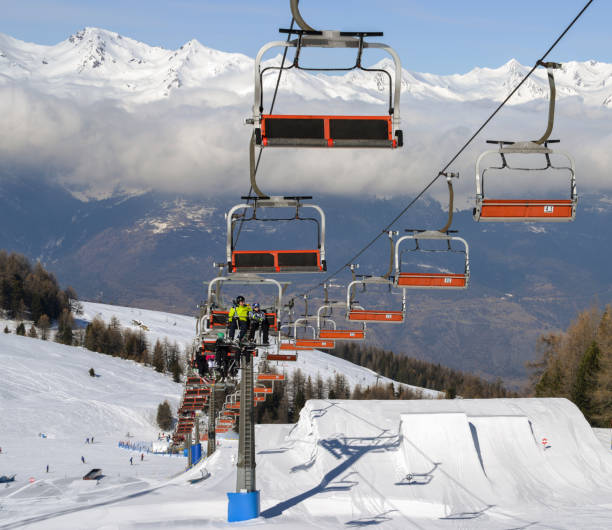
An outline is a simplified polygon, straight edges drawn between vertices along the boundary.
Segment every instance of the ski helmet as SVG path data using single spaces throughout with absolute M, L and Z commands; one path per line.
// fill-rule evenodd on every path
M 245 302 L 245 297 L 240 295 L 236 297 L 236 303 Z

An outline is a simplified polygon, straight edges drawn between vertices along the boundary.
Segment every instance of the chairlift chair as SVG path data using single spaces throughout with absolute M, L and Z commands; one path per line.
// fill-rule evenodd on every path
M 329 340 L 317 338 L 316 327 L 306 323 L 310 320 L 316 320 L 318 316 L 312 315 L 313 316 L 303 317 L 295 320 L 293 324 L 294 333 L 293 333 L 295 349 L 300 350 L 325 349 L 331 349 L 335 348 L 335 343 L 333 340 Z M 306 324 L 305 328 L 312 331 L 312 338 L 300 337 L 297 336 L 297 331 L 298 325 L 303 322 Z
M 402 132 L 399 128 L 400 118 L 400 102 L 402 73 L 400 58 L 393 49 L 385 44 L 365 41 L 369 37 L 381 37 L 383 32 L 363 32 L 317 31 L 305 23 L 299 12 L 297 0 L 291 0 L 292 13 L 301 29 L 279 29 L 280 33 L 287 34 L 289 40 L 269 42 L 260 49 L 255 60 L 255 84 L 253 114 L 246 122 L 254 125 L 255 142 L 262 147 L 350 147 L 395 148 L 403 145 Z M 387 115 L 369 116 L 297 115 L 263 114 L 263 75 L 270 70 L 290 70 L 345 71 L 360 70 L 386 76 L 389 93 Z M 305 48 L 334 48 L 355 49 L 357 53 L 354 65 L 344 68 L 310 68 L 300 65 L 300 52 Z M 367 68 L 362 65 L 362 57 L 364 49 L 378 49 L 390 54 L 394 64 L 394 76 L 386 70 L 378 68 Z M 264 54 L 271 49 L 278 48 L 295 48 L 295 54 L 291 65 L 269 66 L 262 69 L 261 65 Z
M 469 245 L 462 237 L 449 235 L 453 232 L 443 232 L 431 230 L 422 231 L 406 230 L 414 233 L 401 237 L 396 241 L 395 252 L 395 286 L 413 289 L 444 289 L 448 290 L 459 289 L 467 289 L 469 282 L 470 271 L 469 256 Z M 451 252 L 463 254 L 464 260 L 464 269 L 460 272 L 429 272 L 401 271 L 400 246 L 403 241 L 413 241 L 415 246 L 410 251 L 420 253 L 424 255 L 429 252 Z M 421 241 L 439 241 L 446 242 L 446 250 L 434 250 L 426 249 L 421 246 Z M 456 248 L 453 243 L 459 244 L 461 248 Z
M 232 207 L 227 215 L 227 230 L 226 249 L 227 265 L 229 273 L 244 272 L 281 273 L 307 273 L 324 272 L 326 268 L 325 247 L 325 216 L 323 211 L 318 205 L 302 202 L 312 197 L 264 197 L 243 197 L 243 199 L 252 200 L 252 204 L 246 203 L 236 205 Z M 239 219 L 244 222 L 255 221 L 305 221 L 314 222 L 317 227 L 317 248 L 292 250 L 237 250 L 234 234 L 235 223 Z M 295 208 L 295 216 L 286 218 L 257 218 L 258 210 L 264 208 Z M 318 217 L 303 217 L 300 211 L 306 208 L 314 209 Z M 245 212 L 252 209 L 252 215 L 247 218 Z M 244 213 L 240 215 L 235 212 L 242 209 Z
M 347 291 L 347 320 L 361 322 L 402 324 L 404 322 L 406 310 L 406 296 L 405 289 L 402 289 L 402 303 L 401 310 L 375 310 L 360 308 L 355 301 L 351 299 L 351 295 L 353 287 L 359 284 L 363 285 L 364 291 L 367 285 L 393 285 L 394 281 L 392 277 L 388 278 L 376 276 L 363 276 L 359 279 L 354 280 L 348 284 Z
M 377 310 L 365 309 L 357 304 L 359 303 L 354 299 L 354 289 L 358 284 L 362 285 L 364 293 L 367 285 L 383 285 L 388 286 L 390 291 L 394 284 L 394 280 L 392 275 L 395 244 L 394 237 L 398 233 L 394 231 L 387 231 L 390 244 L 389 261 L 388 271 L 383 276 L 376 276 L 362 275 L 358 277 L 355 274 L 355 270 L 359 266 L 353 263 L 350 267 L 353 278 L 347 287 L 346 302 L 346 318 L 350 321 L 380 323 L 392 323 L 396 324 L 404 322 L 406 310 L 406 294 L 405 289 L 402 289 L 402 301 L 401 310 Z
M 209 316 L 213 316 L 215 312 L 226 311 L 225 307 L 219 307 L 218 304 L 222 304 L 220 297 L 220 289 L 215 289 L 219 285 L 225 284 L 242 285 L 269 285 L 277 288 L 277 294 L 273 307 L 274 319 L 275 327 L 270 326 L 270 331 L 276 331 L 276 349 L 278 350 L 280 342 L 280 326 L 279 326 L 283 292 L 289 282 L 281 283 L 275 279 L 269 278 L 265 278 L 255 274 L 242 273 L 238 273 L 230 276 L 219 276 L 208 282 L 207 305 Z M 254 355 L 256 354 L 258 348 L 255 348 Z
M 488 150 L 481 154 L 477 160 L 476 167 L 476 204 L 472 215 L 476 221 L 502 222 L 566 222 L 575 220 L 578 195 L 576 185 L 574 161 L 568 153 L 550 147 L 549 145 L 559 140 L 548 140 L 541 145 L 533 142 L 486 141 L 500 145 L 497 150 Z M 529 172 L 537 171 L 541 172 L 549 170 L 568 173 L 569 181 L 569 197 L 554 199 L 523 199 L 489 198 L 485 194 L 485 174 L 492 169 Z M 537 168 L 520 167 L 510 164 L 507 155 L 527 155 L 531 160 L 538 156 L 544 158 L 545 164 Z M 480 169 L 484 158 L 497 153 L 501 159 L 501 164 L 497 166 L 488 166 Z M 554 165 L 551 160 L 551 155 L 559 155 L 568 162 L 563 165 Z
M 365 339 L 366 323 L 361 321 L 362 329 L 338 329 L 335 320 L 331 319 L 331 315 L 322 314 L 324 310 L 333 311 L 333 307 L 337 307 L 346 310 L 346 306 L 344 302 L 329 302 L 320 306 L 317 313 L 317 320 L 318 338 L 325 340 L 352 341 L 361 341 Z M 323 328 L 325 323 L 331 324 L 332 328 Z
M 488 140 L 487 143 L 498 144 L 498 150 L 487 150 L 479 156 L 476 163 L 476 200 L 473 216 L 475 221 L 520 222 L 566 222 L 575 220 L 578 195 L 577 194 L 574 162 L 571 156 L 565 152 L 553 148 L 549 145 L 560 142 L 549 138 L 553 128 L 556 93 L 554 79 L 554 70 L 561 67 L 559 63 L 546 62 L 538 62 L 538 65 L 546 67 L 550 92 L 547 129 L 539 140 L 515 142 L 511 141 Z M 509 199 L 491 198 L 485 194 L 485 176 L 487 171 L 494 170 L 508 170 L 510 175 L 517 171 L 539 174 L 554 171 L 565 174 L 569 184 L 569 197 L 546 199 L 527 199 L 513 198 Z M 525 167 L 525 165 L 516 165 L 508 160 L 509 156 L 527 162 L 543 158 L 544 164 L 538 167 Z M 500 166 L 488 166 L 481 169 L 481 164 L 486 157 L 494 154 L 500 155 L 501 161 Z M 562 164 L 554 164 L 551 159 L 556 155 L 565 160 Z

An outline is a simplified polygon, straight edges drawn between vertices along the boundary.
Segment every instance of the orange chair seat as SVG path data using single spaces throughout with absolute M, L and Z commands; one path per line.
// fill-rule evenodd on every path
M 350 340 L 364 340 L 365 336 L 365 332 L 362 330 L 331 330 L 320 330 L 319 335 L 320 339 Z
M 518 199 L 483 199 L 481 208 L 480 217 L 484 219 L 488 218 L 526 220 L 532 219 L 544 221 L 548 219 L 572 219 L 573 201 L 564 199 L 560 200 Z
M 350 321 L 373 322 L 379 322 L 400 323 L 404 321 L 404 315 L 402 311 L 393 311 L 371 310 L 351 310 L 348 316 Z
M 403 287 L 422 287 L 445 288 L 465 288 L 467 285 L 467 276 L 463 274 L 429 273 L 400 273 L 397 281 L 397 285 Z

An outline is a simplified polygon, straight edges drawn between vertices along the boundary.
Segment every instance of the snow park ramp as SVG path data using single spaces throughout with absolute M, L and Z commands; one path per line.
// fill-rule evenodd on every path
M 594 434 L 592 429 L 578 408 L 569 400 L 562 398 L 534 398 L 526 399 L 506 400 L 529 419 L 534 438 L 542 450 L 542 454 L 547 466 L 559 477 L 559 488 L 565 482 L 568 499 L 573 499 L 577 502 L 595 502 L 603 496 L 612 499 L 612 454 L 603 447 Z
M 401 414 L 400 466 L 405 477 L 396 484 L 405 486 L 405 495 L 409 496 L 413 502 L 443 506 L 443 517 L 452 518 L 462 518 L 469 514 L 480 514 L 494 504 L 490 485 L 484 473 L 466 414 L 462 412 L 424 412 L 420 413 Z
M 538 445 L 532 431 L 529 419 L 523 415 L 502 415 L 498 416 L 472 416 L 468 418 L 471 431 L 480 456 L 484 471 L 497 497 L 505 499 L 513 503 L 532 502 L 551 497 L 550 492 L 555 492 L 559 479 L 545 462 L 543 451 Z

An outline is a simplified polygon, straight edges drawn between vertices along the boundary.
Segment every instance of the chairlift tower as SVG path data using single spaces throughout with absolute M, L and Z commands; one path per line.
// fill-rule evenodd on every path
M 254 418 L 253 361 L 250 349 L 241 351 L 241 363 L 242 373 L 240 387 L 240 410 L 239 443 L 237 466 L 237 472 L 236 493 L 248 493 L 256 491 L 256 478 Z
M 211 456 L 215 452 L 216 448 L 216 433 L 215 428 L 216 406 L 216 384 L 212 384 L 211 386 L 209 402 L 208 419 L 208 430 L 207 453 L 207 457 Z

